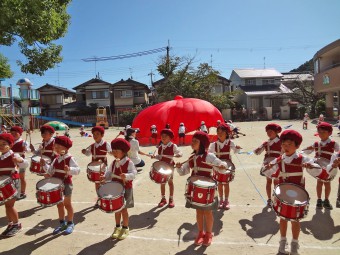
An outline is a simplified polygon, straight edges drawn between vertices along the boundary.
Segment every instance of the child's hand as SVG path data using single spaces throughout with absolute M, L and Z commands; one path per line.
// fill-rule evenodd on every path
M 82 151 L 82 155 L 83 153 L 85 156 L 86 152 L 86 149 L 82 149 L 81 153 Z
M 304 163 L 303 162 L 302 167 L 309 169 L 313 168 L 316 166 L 312 166 L 314 165 L 310 163 Z
M 12 160 L 14 164 L 22 163 L 24 161 L 21 159 L 13 157 Z
M 40 160 L 40 165 L 45 165 L 46 163 L 46 162 L 42 157 Z
M 30 144 L 30 149 L 31 151 L 35 151 L 35 149 L 33 145 L 34 144 Z
M 67 173 L 68 172 L 70 171 L 70 167 L 66 165 L 65 164 L 64 169 Z
M 221 170 L 227 169 L 227 166 L 221 165 L 220 165 L 217 167 Z
M 44 178 L 48 178 L 53 177 L 49 174 L 44 174 Z
M 126 176 L 123 172 L 121 175 L 120 173 L 120 176 L 123 181 L 124 183 L 126 179 Z
M 333 162 L 332 164 L 332 168 L 335 168 L 339 166 L 340 162 L 340 158 L 336 158 Z
M 237 145 L 236 148 L 237 149 L 241 149 L 243 148 Z
M 182 164 L 179 162 L 178 161 L 175 165 L 176 168 L 181 168 Z
M 178 158 L 182 156 L 178 154 L 177 154 L 173 156 L 176 157 Z

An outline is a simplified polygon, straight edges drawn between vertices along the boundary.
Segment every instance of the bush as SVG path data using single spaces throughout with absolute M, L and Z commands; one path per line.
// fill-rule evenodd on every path
M 321 100 L 318 100 L 315 107 L 316 115 L 317 116 L 321 115 L 319 114 L 324 114 L 325 116 L 326 108 L 326 103 L 324 99 L 319 99 Z

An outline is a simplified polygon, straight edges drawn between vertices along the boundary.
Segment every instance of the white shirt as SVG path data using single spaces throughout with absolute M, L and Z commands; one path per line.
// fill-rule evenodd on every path
M 130 138 L 133 138 L 130 141 L 130 149 L 128 153 L 128 156 L 134 164 L 135 165 L 139 164 L 141 162 L 141 158 L 139 156 L 139 152 L 140 148 L 139 145 L 139 141 L 135 139 L 136 138 L 130 136 Z
M 233 150 L 234 153 L 238 153 L 239 151 L 239 149 L 237 149 L 235 143 L 229 139 L 227 139 L 223 142 L 220 142 L 219 140 L 210 144 L 209 147 L 208 152 L 215 154 L 216 154 L 215 145 L 216 143 L 217 145 L 221 150 L 230 140 L 230 149 Z M 231 159 L 231 156 L 230 157 Z
M 131 161 L 130 160 L 127 171 L 129 172 L 125 173 L 126 179 L 127 181 L 131 181 L 136 178 L 135 177 L 137 173 L 136 169 L 133 162 Z M 106 169 L 104 176 L 105 176 L 105 180 L 110 181 L 112 180 L 112 176 L 113 172 L 112 173 L 113 165 L 114 160 L 107 169 L 107 166 Z M 125 164 L 128 158 L 129 157 L 124 157 L 124 158 L 120 160 L 115 162 L 117 167 L 121 166 Z M 119 179 L 121 177 L 115 177 Z
M 102 139 L 99 143 L 95 142 L 94 144 L 95 148 L 99 148 L 98 147 L 103 145 L 105 141 L 103 140 Z M 107 153 L 110 153 L 112 151 L 110 143 L 106 142 L 106 149 Z M 91 150 L 92 145 L 88 147 L 85 153 L 86 156 L 88 156 L 92 155 Z
M 206 126 L 207 125 L 202 124 L 200 127 L 200 131 L 204 132 L 208 132 L 208 130 Z
M 253 151 L 256 155 L 260 155 L 265 149 L 264 143 L 262 144 L 257 148 Z M 267 146 L 271 146 L 275 143 L 279 142 L 280 141 L 279 137 L 275 137 L 274 139 L 269 139 L 267 142 Z
M 14 153 L 14 157 L 15 158 L 21 159 L 24 161 L 21 163 L 17 163 L 18 167 L 21 168 L 26 168 L 30 165 L 29 164 L 27 160 L 22 158 L 18 153 Z M 10 150 L 9 151 L 4 154 L 3 153 L 0 157 L 0 160 L 3 160 L 10 156 L 13 152 L 14 151 Z
M 179 128 L 178 133 L 181 134 L 185 133 L 185 126 L 179 126 Z
M 33 153 L 36 155 L 40 155 L 41 153 L 41 151 L 44 147 L 45 148 L 54 141 L 54 139 L 52 136 L 48 142 L 43 141 L 44 145 L 44 146 L 43 148 L 42 144 L 40 145 L 38 149 Z
M 72 156 L 68 153 L 65 154 L 54 159 L 50 165 L 49 165 L 46 163 L 43 167 L 43 168 L 45 171 L 47 173 L 52 176 L 54 173 L 56 169 L 55 170 L 54 165 L 57 161 L 59 163 L 65 159 L 71 156 L 69 164 L 70 171 L 67 173 L 70 175 L 78 175 L 80 172 L 80 168 L 77 163 L 74 157 Z
M 179 150 L 177 145 L 175 144 L 174 144 L 171 142 L 169 142 L 169 143 L 165 145 L 163 144 L 159 145 L 163 148 L 162 149 L 161 151 L 165 150 L 166 148 L 171 146 L 173 144 L 173 153 L 174 157 L 176 155 L 182 156 L 183 155 L 181 151 Z M 156 155 L 155 158 L 159 160 L 163 157 L 160 155 Z M 166 155 L 165 156 L 166 158 Z

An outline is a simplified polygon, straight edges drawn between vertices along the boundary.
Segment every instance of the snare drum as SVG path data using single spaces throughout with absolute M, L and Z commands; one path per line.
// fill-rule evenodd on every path
M 298 185 L 291 183 L 281 183 L 274 187 L 272 198 L 273 202 L 272 206 L 277 215 L 282 218 L 289 221 L 297 221 L 303 218 L 307 215 L 308 211 L 309 203 L 309 194 L 305 189 Z
M 269 158 L 265 158 L 261 168 L 260 171 L 260 175 L 265 176 L 264 172 L 265 168 L 265 165 L 269 164 L 269 163 L 275 159 L 275 157 L 267 157 Z
M 322 167 L 320 168 L 326 168 L 327 166 L 330 162 L 330 160 L 323 158 L 318 158 L 315 160 L 315 164 L 316 163 L 320 166 Z
M 211 205 L 214 203 L 216 186 L 216 182 L 213 180 L 207 177 L 199 176 L 192 176 L 187 179 L 186 190 L 185 196 L 187 201 L 191 204 L 202 207 L 206 207 Z
M 94 162 L 90 162 L 87 167 L 87 176 L 89 181 L 97 183 L 101 181 L 100 178 L 101 174 L 103 173 L 101 169 L 102 168 L 104 163 L 102 162 L 96 161 L 92 161 Z
M 39 181 L 36 185 L 36 195 L 37 201 L 40 205 L 45 206 L 52 206 L 57 204 L 63 201 L 63 195 L 64 185 L 62 180 L 58 178 L 52 177 L 51 178 L 47 178 Z
M 30 172 L 34 173 L 38 175 L 44 175 L 45 173 L 45 172 L 42 167 L 41 168 L 40 161 L 41 157 L 39 156 L 33 156 L 31 160 Z M 42 158 L 47 162 L 45 163 L 49 164 L 51 163 L 51 159 L 48 157 L 43 155 Z
M 162 184 L 167 183 L 171 177 L 174 170 L 174 168 L 170 165 L 165 162 L 161 161 L 157 161 L 153 163 L 149 174 L 151 180 L 155 182 L 155 183 Z
M 330 162 L 330 160 L 323 158 L 319 158 L 315 159 L 315 161 L 316 165 L 317 164 L 319 168 L 315 167 L 314 169 L 307 169 L 306 171 L 315 178 L 320 181 L 324 182 L 328 182 L 332 181 L 335 177 L 337 173 L 337 169 L 332 169 L 332 171 L 328 172 L 327 172 L 326 168 L 327 166 Z
M 0 177 L 0 205 L 4 204 L 6 201 L 10 200 L 16 196 L 18 192 L 12 181 L 12 178 L 9 176 L 3 175 L 1 176 Z
M 125 191 L 123 185 L 119 182 L 112 181 L 104 184 L 98 189 L 99 205 L 100 210 L 107 213 L 115 213 L 121 211 L 125 206 L 126 202 L 124 196 Z
M 214 169 L 213 174 L 213 179 L 219 183 L 224 184 L 226 184 L 234 180 L 235 172 L 235 166 L 230 160 L 226 161 L 228 168 L 227 170 L 220 170 L 218 171 Z

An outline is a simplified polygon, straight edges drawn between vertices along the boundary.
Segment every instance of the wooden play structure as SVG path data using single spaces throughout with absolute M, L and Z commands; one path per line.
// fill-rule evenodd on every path
M 101 126 L 105 128 L 106 129 L 110 128 L 109 127 L 109 124 L 107 118 L 106 108 L 104 107 L 98 107 L 96 111 L 96 116 L 97 120 L 96 122 L 96 126 Z

